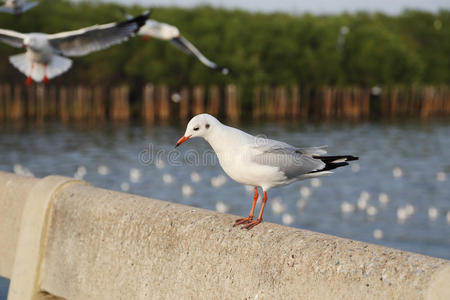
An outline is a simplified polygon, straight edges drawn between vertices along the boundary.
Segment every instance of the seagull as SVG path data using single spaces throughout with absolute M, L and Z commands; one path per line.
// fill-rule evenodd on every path
M 29 2 L 25 0 L 7 0 L 4 5 L 0 6 L 0 12 L 4 12 L 17 15 L 21 14 L 34 7 L 39 4 L 37 3 L 39 2 Z
M 10 30 L 0 29 L 0 41 L 17 48 L 26 48 L 26 53 L 10 56 L 9 59 L 12 65 L 27 76 L 27 85 L 31 85 L 32 81 L 47 83 L 51 79 L 67 71 L 72 66 L 72 61 L 65 56 L 82 56 L 98 50 L 104 49 L 127 40 L 130 36 L 134 35 L 145 22 L 148 17 L 148 11 L 138 16 L 123 22 L 100 25 L 96 25 L 78 30 L 63 32 L 54 34 L 34 33 L 28 33 L 26 34 Z
M 189 120 L 184 136 L 177 141 L 175 148 L 191 138 L 200 137 L 206 140 L 216 153 L 220 164 L 223 169 L 231 178 L 240 183 L 253 186 L 254 192 L 252 207 L 248 217 L 236 220 L 234 226 L 243 224 L 243 228 L 250 229 L 262 222 L 263 213 L 267 200 L 267 191 L 272 188 L 289 184 L 299 180 L 317 177 L 332 174 L 331 170 L 348 165 L 348 161 L 356 160 L 359 158 L 350 155 L 326 156 L 325 146 L 306 148 L 298 148 L 283 142 L 248 134 L 238 129 L 224 125 L 214 117 L 208 114 L 200 114 Z M 257 219 L 253 219 L 258 196 L 258 186 L 263 190 L 262 206 Z
M 170 24 L 164 23 L 148 19 L 145 24 L 145 25 L 140 28 L 138 34 L 143 36 L 145 40 L 151 37 L 158 39 L 169 41 L 175 46 L 182 51 L 189 55 L 195 56 L 196 58 L 206 66 L 212 69 L 220 71 L 221 73 L 225 75 L 229 74 L 229 68 L 219 66 L 204 56 L 195 46 L 182 36 L 181 36 L 178 28 Z

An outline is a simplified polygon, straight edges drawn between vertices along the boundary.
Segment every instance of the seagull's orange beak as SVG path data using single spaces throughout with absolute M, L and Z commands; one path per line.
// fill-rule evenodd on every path
M 186 141 L 192 136 L 190 135 L 188 136 L 184 136 L 179 139 L 176 144 L 175 147 L 178 147 L 179 146 Z

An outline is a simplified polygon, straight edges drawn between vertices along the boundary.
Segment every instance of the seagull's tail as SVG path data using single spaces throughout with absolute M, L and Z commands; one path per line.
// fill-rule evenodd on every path
M 310 173 L 327 171 L 335 169 L 339 167 L 345 166 L 349 164 L 347 161 L 349 161 L 358 160 L 359 158 L 354 156 L 348 155 L 343 155 L 339 156 L 313 156 L 313 158 L 318 159 L 325 163 L 325 167 L 319 170 L 314 171 Z
M 25 53 L 12 56 L 11 55 L 9 59 L 12 65 L 24 74 L 32 79 L 37 82 L 45 81 L 44 77 L 45 75 L 47 80 L 55 77 L 67 71 L 71 66 L 73 62 L 69 59 L 61 56 L 55 55 L 53 56 L 51 62 L 46 65 L 39 63 L 34 63 L 29 59 Z
M 72 67 L 72 60 L 58 55 L 54 55 L 51 61 L 47 66 L 46 74 L 48 78 L 49 79 L 53 78 L 65 72 Z

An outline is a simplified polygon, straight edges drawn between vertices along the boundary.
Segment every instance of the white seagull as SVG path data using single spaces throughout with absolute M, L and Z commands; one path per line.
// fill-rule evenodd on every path
M 4 12 L 17 15 L 21 14 L 30 9 L 38 5 L 38 2 L 29 2 L 25 0 L 7 0 L 4 5 L 0 6 L 0 12 Z
M 104 49 L 127 40 L 131 36 L 135 34 L 148 18 L 148 11 L 136 17 L 126 21 L 118 23 L 112 23 L 101 25 L 97 25 L 77 30 L 53 34 L 35 33 L 30 33 L 26 34 L 4 29 L 0 29 L 0 41 L 17 48 L 26 48 L 26 53 L 16 55 L 9 57 L 10 63 L 27 76 L 26 84 L 31 84 L 32 80 L 46 83 L 50 79 L 55 77 L 67 71 L 72 66 L 72 61 L 64 56 L 82 56 L 98 50 Z
M 143 27 L 142 26 L 138 32 L 138 34 L 143 36 L 145 40 L 151 37 L 158 39 L 169 41 L 175 46 L 187 54 L 194 56 L 201 62 L 206 66 L 212 69 L 220 71 L 222 74 L 226 75 L 230 72 L 228 68 L 219 66 L 207 58 L 192 44 L 188 40 L 181 36 L 178 28 L 170 24 L 164 23 L 148 19 Z
M 331 170 L 343 166 L 348 165 L 347 161 L 357 160 L 358 158 L 350 155 L 324 156 L 325 152 L 324 147 L 298 148 L 282 142 L 261 137 L 253 136 L 233 127 L 226 126 L 209 114 L 201 114 L 194 117 L 189 121 L 184 136 L 177 141 L 176 147 L 193 137 L 202 137 L 209 143 L 217 155 L 222 168 L 231 178 L 240 183 L 254 187 L 254 194 L 252 207 L 248 217 L 236 220 L 235 225 L 245 224 L 243 228 L 250 229 L 262 222 L 263 213 L 267 200 L 267 191 L 271 188 L 288 184 L 300 180 L 331 174 Z M 261 187 L 263 192 L 263 199 L 261 209 L 257 219 L 253 220 L 255 208 L 258 197 L 257 187 Z

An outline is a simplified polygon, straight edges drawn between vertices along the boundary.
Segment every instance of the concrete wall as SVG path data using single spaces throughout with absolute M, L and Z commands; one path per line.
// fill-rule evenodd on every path
M 11 286 L 22 292 L 31 283 L 13 284 L 22 280 L 22 276 L 14 276 L 27 255 L 35 256 L 37 274 L 31 299 L 52 295 L 68 299 L 145 299 L 154 298 L 263 299 L 450 299 L 450 261 L 430 257 L 265 222 L 249 231 L 231 227 L 236 216 L 221 214 L 205 210 L 97 188 L 72 180 L 52 177 L 38 180 L 0 172 L 0 275 L 12 278 Z M 47 202 L 45 218 L 39 217 L 43 226 L 38 256 L 25 249 L 15 249 L 16 245 L 23 245 L 25 230 L 19 229 L 26 222 L 18 219 L 25 206 L 24 217 L 32 218 L 26 208 L 32 201 Z M 45 188 L 52 191 L 45 195 L 51 202 L 29 192 L 39 190 L 41 196 Z M 19 299 L 11 290 L 9 299 Z M 40 234 L 27 234 L 33 237 Z

